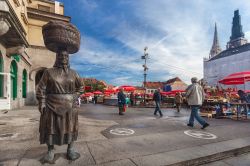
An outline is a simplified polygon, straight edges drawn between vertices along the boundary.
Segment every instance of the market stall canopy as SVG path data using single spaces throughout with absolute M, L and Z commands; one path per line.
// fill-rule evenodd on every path
M 112 94 L 109 92 L 104 92 L 105 97 L 106 96 L 110 96 Z
M 99 95 L 104 94 L 100 91 L 94 91 L 93 94 Z
M 165 92 L 161 92 L 162 95 L 168 95 L 173 96 L 177 94 L 175 93 L 182 93 L 186 91 L 184 90 L 173 90 L 171 91 Z
M 116 93 L 118 91 L 114 89 L 108 89 L 103 91 L 105 92 L 103 93 Z
M 124 91 L 134 91 L 136 88 L 134 86 L 124 85 L 122 86 L 121 86 L 117 89 L 122 89 L 123 87 Z
M 87 97 L 95 95 L 94 94 L 90 92 L 88 92 L 83 94 L 82 93 L 81 97 Z
M 219 83 L 227 85 L 235 85 L 244 84 L 246 82 L 250 81 L 250 71 L 245 71 L 241 72 L 235 73 L 229 75 L 223 79 L 219 81 Z

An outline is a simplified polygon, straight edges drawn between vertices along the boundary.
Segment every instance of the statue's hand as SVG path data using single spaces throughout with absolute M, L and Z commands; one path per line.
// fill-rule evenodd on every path
M 44 113 L 45 109 L 45 103 L 39 103 L 39 111 L 42 115 Z

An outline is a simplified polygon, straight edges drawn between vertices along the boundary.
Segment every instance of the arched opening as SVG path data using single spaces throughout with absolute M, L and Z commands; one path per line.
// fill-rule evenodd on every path
M 3 97 L 3 88 L 4 84 L 3 86 L 4 80 L 4 76 L 0 74 L 0 97 Z M 0 50 L 0 72 L 3 72 L 3 58 Z
M 36 73 L 35 80 L 35 85 L 37 86 L 42 77 L 45 70 L 46 69 L 42 69 L 40 70 Z
M 22 81 L 22 97 L 25 98 L 26 98 L 27 94 L 27 73 L 26 69 L 23 70 Z
M 17 98 L 17 72 L 18 68 L 17 70 L 17 65 L 15 61 L 13 60 L 11 63 L 10 69 L 11 77 L 11 91 L 12 99 L 15 100 L 13 99 Z

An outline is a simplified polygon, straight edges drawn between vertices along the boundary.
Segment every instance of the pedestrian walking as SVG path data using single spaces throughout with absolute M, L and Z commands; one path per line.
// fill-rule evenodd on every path
M 177 92 L 175 98 L 175 102 L 177 110 L 177 112 L 180 112 L 181 105 L 183 101 L 183 98 L 180 92 Z
M 79 108 L 81 105 L 81 97 L 79 95 L 78 100 L 77 104 Z
M 156 105 L 154 113 L 154 115 L 157 115 L 157 112 L 159 112 L 161 118 L 163 115 L 160 108 L 161 98 L 160 90 L 162 89 L 159 88 L 154 92 L 153 99 L 154 100 Z
M 191 80 L 192 84 L 188 86 L 187 90 L 186 91 L 186 96 L 188 103 L 188 104 L 191 108 L 191 112 L 189 121 L 190 122 L 186 125 L 192 127 L 194 126 L 194 119 L 195 119 L 202 125 L 201 129 L 204 129 L 210 125 L 202 118 L 200 116 L 198 113 L 202 104 L 204 100 L 204 91 L 202 87 L 198 84 L 198 79 L 195 77 L 194 76 Z
M 131 106 L 134 106 L 135 102 L 135 96 L 133 92 L 131 92 L 130 96 L 130 100 Z
M 97 104 L 97 95 L 94 95 L 94 104 Z
M 124 115 L 124 114 L 126 107 L 126 97 L 124 93 L 123 94 L 123 89 L 122 87 L 118 93 L 118 103 L 119 111 L 119 115 Z

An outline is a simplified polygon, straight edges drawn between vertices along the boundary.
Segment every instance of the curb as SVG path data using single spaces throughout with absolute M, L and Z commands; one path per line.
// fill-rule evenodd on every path
M 249 152 L 250 152 L 250 137 L 244 137 L 246 138 L 242 138 L 212 143 L 188 148 L 165 152 L 142 156 L 131 158 L 136 165 L 149 165 L 160 166 L 164 165 L 171 166 L 196 166 L 209 163 L 228 158 L 243 154 Z
M 167 165 L 170 166 L 197 166 L 210 163 L 221 160 L 228 158 L 234 157 L 245 153 L 250 152 L 250 144 L 249 146 L 240 148 L 233 149 L 231 150 L 218 153 L 213 154 L 211 155 L 198 158 L 190 160 L 188 160 L 172 164 Z

